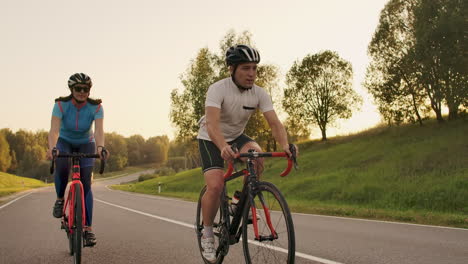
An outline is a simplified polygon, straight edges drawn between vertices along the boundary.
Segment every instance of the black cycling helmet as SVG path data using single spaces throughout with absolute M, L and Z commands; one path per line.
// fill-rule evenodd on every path
M 234 46 L 229 48 L 226 53 L 226 62 L 228 66 L 239 65 L 237 64 L 243 63 L 247 63 L 251 62 L 258 63 L 260 62 L 260 56 L 258 51 L 257 50 L 246 45 L 236 45 Z
M 83 73 L 75 73 L 69 77 L 68 83 L 68 87 L 71 89 L 77 84 L 82 84 L 86 85 L 90 88 L 92 87 L 92 83 L 91 78 L 87 75 Z

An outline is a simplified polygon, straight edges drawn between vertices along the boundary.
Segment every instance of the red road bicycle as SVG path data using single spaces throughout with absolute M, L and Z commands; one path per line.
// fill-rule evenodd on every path
M 285 152 L 257 152 L 252 149 L 245 153 L 238 153 L 237 157 L 247 157 L 246 168 L 233 174 L 233 164 L 229 163 L 228 169 L 224 176 L 224 187 L 220 197 L 221 203 L 214 221 L 213 228 L 215 235 L 216 263 L 222 263 L 229 250 L 229 246 L 238 243 L 242 235 L 243 250 L 246 263 L 295 263 L 295 239 L 294 226 L 289 208 L 284 197 L 276 186 L 271 183 L 258 180 L 254 167 L 254 159 L 265 157 L 284 157 L 288 159 L 288 167 L 280 174 L 285 177 L 290 171 L 293 165 L 297 168 L 295 145 L 290 144 L 290 149 L 293 156 L 289 158 Z M 247 176 L 234 214 L 230 208 L 227 186 L 227 182 L 244 175 Z M 202 252 L 201 241 L 203 226 L 201 200 L 206 190 L 206 185 L 201 191 L 198 201 L 196 216 L 196 231 L 200 252 Z M 207 260 L 202 257 L 206 263 L 212 263 Z
M 83 227 L 85 226 L 86 216 L 85 204 L 83 186 L 80 180 L 80 159 L 85 158 L 99 158 L 99 154 L 75 153 L 61 153 L 57 154 L 58 151 L 55 148 L 52 152 L 53 157 L 50 170 L 51 175 L 54 172 L 55 158 L 72 158 L 72 180 L 69 186 L 68 194 L 64 205 L 61 223 L 61 229 L 65 229 L 69 243 L 69 249 L 70 253 L 73 257 L 74 263 L 78 264 L 81 263 L 81 251 L 84 246 L 83 241 Z M 102 174 L 105 166 L 105 159 L 102 159 L 99 173 Z M 107 154 L 107 150 L 102 150 L 102 154 L 104 158 Z

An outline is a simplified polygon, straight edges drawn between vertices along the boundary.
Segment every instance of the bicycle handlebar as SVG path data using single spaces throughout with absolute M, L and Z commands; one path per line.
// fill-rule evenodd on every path
M 295 149 L 294 149 L 292 157 L 291 156 L 290 158 L 286 152 L 260 152 L 250 151 L 247 153 L 236 153 L 236 158 L 241 158 L 243 157 L 253 159 L 264 157 L 284 157 L 288 159 L 288 164 L 286 168 L 286 169 L 279 175 L 283 177 L 289 174 L 292 168 L 293 164 L 297 169 L 297 165 L 295 153 Z M 231 160 L 228 164 L 228 168 L 225 174 L 224 173 L 224 178 L 230 177 L 232 173 L 234 168 L 233 166 L 233 162 Z
M 58 153 L 57 155 L 57 149 L 53 149 L 52 152 L 53 157 L 51 162 L 50 173 L 51 174 L 53 174 L 54 170 L 55 159 L 58 158 L 80 158 L 78 159 L 85 158 L 100 158 L 99 154 L 79 153 L 73 152 L 75 153 Z M 101 175 L 104 171 L 106 161 L 105 158 L 106 158 L 107 154 L 107 150 L 103 149 L 102 151 L 102 155 L 104 159 L 101 159 L 101 163 L 99 172 Z

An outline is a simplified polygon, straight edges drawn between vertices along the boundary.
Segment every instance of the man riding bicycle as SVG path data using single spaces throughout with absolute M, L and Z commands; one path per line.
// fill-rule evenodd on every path
M 90 154 L 97 153 L 102 157 L 102 152 L 105 151 L 104 145 L 103 112 L 100 99 L 91 99 L 89 96 L 92 85 L 91 77 L 83 73 L 76 73 L 69 77 L 68 84 L 71 93 L 69 96 L 56 98 L 52 114 L 51 125 L 48 137 L 48 142 L 49 148 L 47 152 L 47 157 L 50 161 L 53 158 L 52 151 L 55 147 L 59 152 L 69 153 L 73 152 L 88 153 Z M 86 225 L 84 229 L 84 242 L 86 246 L 94 246 L 96 243 L 96 238 L 91 228 L 93 211 L 93 197 L 91 189 L 92 173 L 94 163 L 94 159 L 90 158 L 84 158 L 80 160 L 80 168 L 81 180 L 83 185 L 86 211 Z M 55 179 L 55 185 L 57 196 L 53 209 L 53 216 L 57 218 L 61 218 L 63 213 L 64 197 L 70 170 L 70 165 L 68 159 L 64 158 L 58 158 L 56 162 Z M 95 125 L 95 132 L 93 133 L 91 126 L 94 121 Z
M 224 160 L 230 160 L 236 157 L 230 146 L 235 143 L 241 152 L 245 152 L 250 149 L 254 149 L 259 152 L 263 151 L 253 139 L 243 133 L 251 115 L 252 115 L 258 107 L 261 110 L 271 129 L 275 139 L 287 154 L 291 156 L 286 131 L 274 110 L 271 98 L 265 90 L 254 83 L 257 75 L 257 65 L 260 61 L 260 56 L 257 50 L 246 45 L 237 45 L 228 49 L 226 53 L 226 60 L 231 76 L 212 84 L 208 90 L 205 103 L 205 114 L 199 121 L 200 128 L 197 136 L 205 181 L 207 188 L 202 200 L 203 216 L 204 227 L 201 242 L 203 250 L 203 256 L 209 261 L 216 261 L 216 255 L 214 244 L 213 222 L 220 204 L 220 197 L 224 184 L 223 174 Z M 256 170 L 259 176 L 263 170 L 263 159 L 258 159 Z

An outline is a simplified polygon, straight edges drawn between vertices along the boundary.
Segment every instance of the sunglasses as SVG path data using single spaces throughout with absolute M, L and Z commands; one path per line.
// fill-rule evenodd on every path
M 91 90 L 90 89 L 89 87 L 74 87 L 73 90 L 76 92 L 80 92 L 87 93 Z

